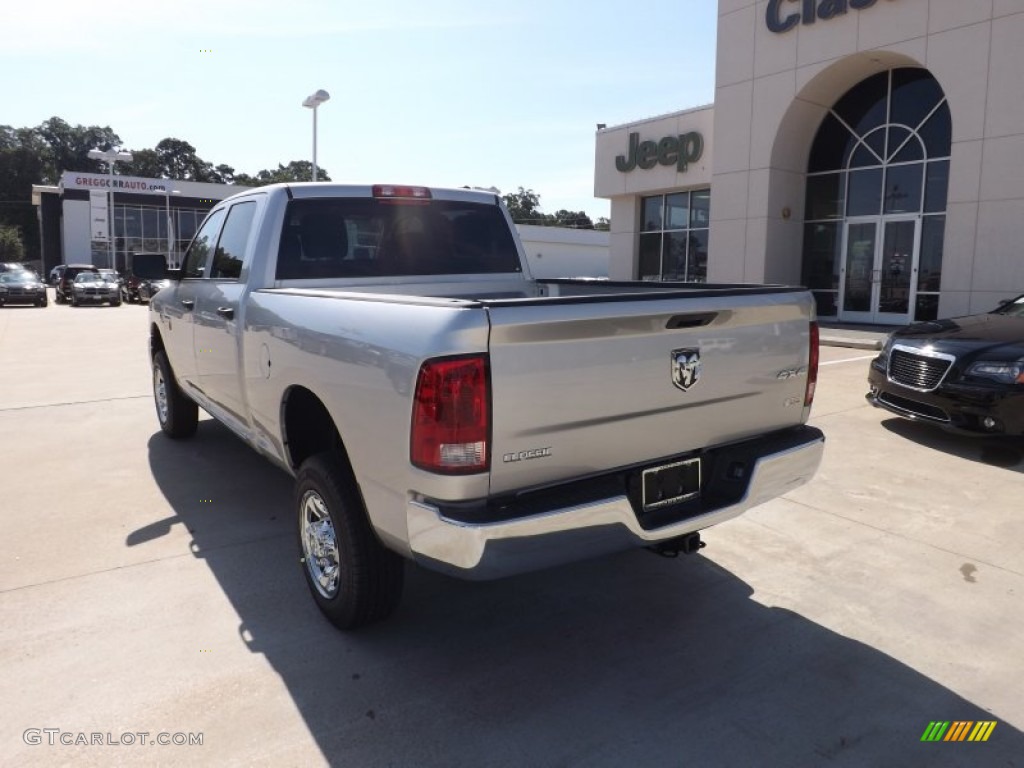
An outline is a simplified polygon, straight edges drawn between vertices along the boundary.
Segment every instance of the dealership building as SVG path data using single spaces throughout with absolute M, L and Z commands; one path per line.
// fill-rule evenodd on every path
M 1024 288 L 1024 1 L 1015 0 L 719 0 L 715 103 L 596 131 L 595 195 L 611 201 L 609 276 L 615 279 L 669 279 L 804 284 L 814 291 L 819 316 L 840 321 L 891 324 L 985 311 Z
M 164 253 L 172 265 L 178 260 L 208 211 L 220 200 L 249 188 L 240 186 L 81 172 L 63 172 L 58 186 L 33 186 L 32 196 L 38 215 L 44 273 L 61 263 L 81 263 L 109 266 L 114 255 L 118 269 L 124 269 L 134 253 Z M 107 214 L 113 189 L 113 217 Z

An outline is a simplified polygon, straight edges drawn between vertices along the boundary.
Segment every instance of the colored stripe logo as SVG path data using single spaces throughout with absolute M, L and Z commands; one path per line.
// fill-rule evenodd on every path
M 959 742 L 967 741 L 976 742 L 988 741 L 998 721 L 931 721 L 926 728 L 920 740 L 924 742 L 952 741 Z

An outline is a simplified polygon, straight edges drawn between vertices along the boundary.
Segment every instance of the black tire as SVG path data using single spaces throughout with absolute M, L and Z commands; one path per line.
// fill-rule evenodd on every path
M 294 502 L 297 513 L 297 531 L 302 570 L 314 600 L 325 617 L 339 629 L 350 630 L 380 621 L 391 615 L 400 601 L 404 579 L 404 560 L 381 544 L 371 526 L 353 474 L 338 453 L 328 451 L 309 458 L 300 467 L 296 480 Z M 307 515 L 315 522 L 330 522 L 322 538 L 306 525 Z M 330 563 L 332 553 L 329 547 L 324 547 L 325 538 L 334 540 L 334 564 Z M 314 573 L 321 573 L 324 581 L 318 581 Z
M 177 384 L 167 357 L 163 351 L 158 351 L 153 358 L 153 381 L 154 401 L 161 429 L 166 435 L 174 439 L 190 438 L 196 432 L 198 421 L 198 407 L 196 403 L 183 394 Z M 162 396 L 160 389 L 161 383 L 163 387 Z
M 79 303 L 76 297 L 72 296 L 71 303 L 72 307 L 78 307 Z
M 110 302 L 111 306 L 116 307 L 122 306 L 121 305 L 121 301 L 119 298 L 118 300 Z

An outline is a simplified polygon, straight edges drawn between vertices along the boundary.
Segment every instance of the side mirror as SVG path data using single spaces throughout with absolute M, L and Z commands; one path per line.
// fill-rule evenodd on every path
M 169 280 L 177 282 L 181 280 L 182 276 L 182 270 L 179 268 L 166 268 L 164 277 Z

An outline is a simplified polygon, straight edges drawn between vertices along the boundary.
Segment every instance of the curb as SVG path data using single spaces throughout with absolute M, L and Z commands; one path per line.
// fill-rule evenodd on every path
M 822 335 L 819 342 L 821 346 L 844 347 L 849 348 L 871 350 L 880 350 L 884 342 L 870 339 L 857 339 Z

